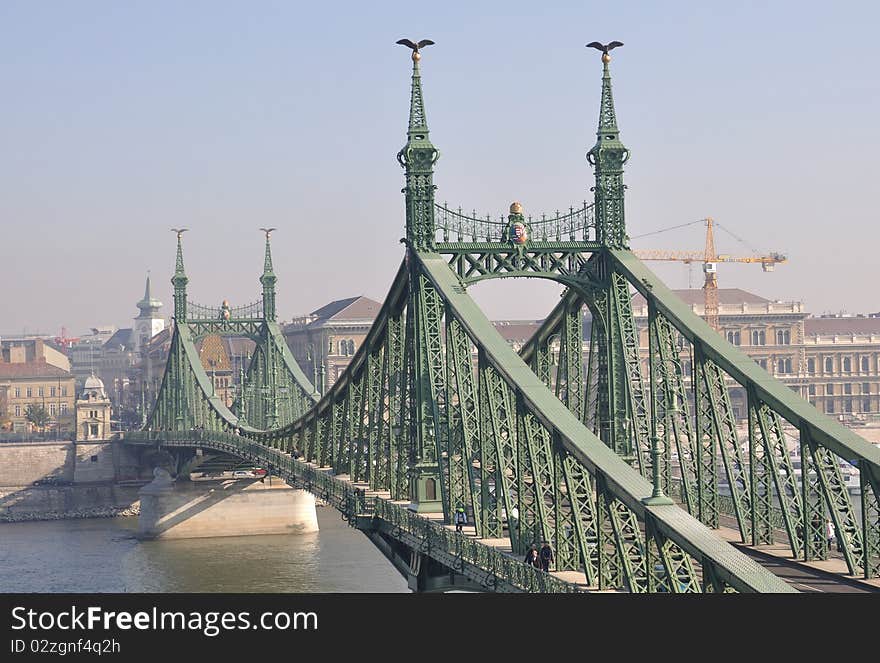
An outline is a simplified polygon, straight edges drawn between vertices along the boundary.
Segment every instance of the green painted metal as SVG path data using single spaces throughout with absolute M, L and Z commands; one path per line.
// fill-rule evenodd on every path
M 605 247 L 623 247 L 628 245 L 624 216 L 624 202 L 623 165 L 629 160 L 630 152 L 620 141 L 612 93 L 610 71 L 607 61 L 603 61 L 602 93 L 596 144 L 588 154 L 588 160 L 595 168 L 595 198 L 596 240 Z
M 188 281 L 185 271 L 181 237 L 184 230 L 179 230 L 177 233 L 177 247 L 175 272 L 171 280 L 174 290 L 174 319 L 176 324 L 181 324 L 186 322 L 187 316 L 187 298 L 186 289 Z
M 446 339 L 449 359 L 447 365 L 449 372 L 447 383 L 449 387 L 448 402 L 454 415 L 454 435 L 450 431 L 450 439 L 456 442 L 450 445 L 450 473 L 454 480 L 451 491 L 451 499 L 455 505 L 470 505 L 477 532 L 481 529 L 482 512 L 480 500 L 479 477 L 475 464 L 479 459 L 477 452 L 479 445 L 480 425 L 477 389 L 472 362 L 472 344 L 459 323 L 454 317 L 447 315 Z
M 263 290 L 262 296 L 263 312 L 263 317 L 268 321 L 273 323 L 276 319 L 276 308 L 275 301 L 276 297 L 275 288 L 277 278 L 274 273 L 271 253 L 270 238 L 271 230 L 265 230 L 266 240 L 265 246 L 264 269 L 260 279 Z
M 873 578 L 880 575 L 880 482 L 877 475 L 866 461 L 860 461 L 860 470 L 862 528 L 865 535 L 863 557 L 861 561 L 864 578 Z
M 694 346 L 693 365 L 696 387 L 694 391 L 697 441 L 696 462 L 697 508 L 696 516 L 703 524 L 716 529 L 719 525 L 718 511 L 717 448 L 717 438 L 715 432 L 715 413 L 712 407 L 713 403 L 707 389 L 711 379 L 706 377 L 706 359 L 702 356 L 701 345 Z
M 599 569 L 600 563 L 598 523 L 596 496 L 589 473 L 572 455 L 565 451 L 563 444 L 557 438 L 554 442 L 555 463 L 557 468 L 561 467 L 565 483 L 565 495 L 569 502 L 576 536 L 581 556 L 581 562 L 588 585 L 595 586 L 599 585 Z
M 836 536 L 842 544 L 842 549 L 850 574 L 854 575 L 858 573 L 859 560 L 864 557 L 862 531 L 855 519 L 848 492 L 841 476 L 839 464 L 840 459 L 827 449 L 816 444 L 809 436 L 809 431 L 802 430 L 801 435 L 806 437 L 806 446 L 812 459 L 812 470 L 816 473 L 818 481 L 817 486 L 836 529 Z M 813 513 L 819 515 L 824 533 L 825 521 L 825 510 L 817 510 Z M 806 468 L 802 466 L 802 481 L 806 483 Z
M 685 387 L 680 353 L 673 328 L 663 316 L 655 315 L 653 332 L 656 336 L 656 358 L 651 352 L 658 374 L 659 388 L 657 396 L 658 410 L 656 417 L 658 424 L 662 422 L 664 443 L 667 453 L 665 454 L 667 471 L 671 468 L 673 446 L 677 455 L 684 503 L 691 514 L 697 515 L 697 496 L 696 437 L 694 426 L 689 410 L 689 401 Z M 669 492 L 672 485 L 671 474 L 666 472 L 668 480 L 664 487 Z
M 406 185 L 404 189 L 406 204 L 406 237 L 411 246 L 418 250 L 433 248 L 435 239 L 433 167 L 441 154 L 430 141 L 421 85 L 419 59 L 414 57 L 413 63 L 410 110 L 406 144 L 397 155 L 398 162 L 405 170 Z
M 720 450 L 730 493 L 733 500 L 735 514 L 743 542 L 747 542 L 749 535 L 749 523 L 747 515 L 750 511 L 751 499 L 736 427 L 736 423 L 723 372 L 712 360 L 705 360 L 702 365 L 701 376 L 710 413 L 711 429 L 710 435 L 714 436 L 713 449 Z
M 642 504 L 641 499 L 651 493 L 651 485 L 590 432 L 546 387 L 504 340 L 472 300 L 461 289 L 442 256 L 420 253 L 418 257 L 428 277 L 447 303 L 447 310 L 459 320 L 471 338 L 478 342 L 484 366 L 492 365 L 507 384 L 522 396 L 524 405 L 541 421 L 542 425 L 559 437 L 560 442 L 593 476 L 601 472 L 612 495 L 642 519 L 647 512 L 656 514 L 659 530 L 691 556 L 706 560 L 708 554 L 715 561 L 720 577 L 742 590 L 750 591 L 787 591 L 787 587 L 722 542 L 675 506 L 650 507 Z
M 560 337 L 559 364 L 560 369 L 557 376 L 556 385 L 557 393 L 570 410 L 583 419 L 585 391 L 583 364 L 583 324 L 582 301 L 576 300 L 568 306 L 563 319 Z

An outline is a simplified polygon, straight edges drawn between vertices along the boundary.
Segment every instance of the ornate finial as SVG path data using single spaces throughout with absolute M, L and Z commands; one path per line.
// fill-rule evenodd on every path
M 260 230 L 264 232 L 266 236 L 267 241 L 269 240 L 270 234 L 277 228 L 260 228 Z
M 436 43 L 429 39 L 424 39 L 417 42 L 404 38 L 397 41 L 396 44 L 404 45 L 412 49 L 412 60 L 416 63 L 422 58 L 418 50 L 426 46 L 435 44 Z
M 523 207 L 518 201 L 514 201 L 510 206 L 509 210 L 511 214 L 515 214 L 522 215 L 523 211 Z
M 619 41 L 613 41 L 604 45 L 599 42 L 593 41 L 585 46 L 595 48 L 598 50 L 602 51 L 602 55 L 601 59 L 604 64 L 608 64 L 610 62 L 611 58 L 609 51 L 617 47 L 625 45 Z
M 176 233 L 177 235 L 178 241 L 180 241 L 181 237 L 181 235 L 189 230 L 188 228 L 183 228 L 179 229 L 175 228 L 172 228 L 171 231 Z

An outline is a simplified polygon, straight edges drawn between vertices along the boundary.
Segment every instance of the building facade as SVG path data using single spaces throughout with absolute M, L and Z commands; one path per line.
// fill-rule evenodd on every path
M 75 380 L 71 372 L 44 361 L 17 361 L 16 353 L 11 353 L 12 361 L 7 354 L 3 353 L 3 360 L 0 360 L 0 391 L 4 393 L 5 409 L 5 417 L 1 411 L 0 416 L 8 431 L 19 432 L 30 432 L 40 428 L 47 430 L 56 430 L 60 433 L 72 431 L 74 418 Z M 48 416 L 44 426 L 40 427 L 27 420 L 28 407 L 42 408 Z
M 92 374 L 86 380 L 82 391 L 76 401 L 76 441 L 92 441 L 109 439 L 111 432 L 111 401 L 105 390 L 103 382 Z
M 312 380 L 319 392 L 323 393 L 342 375 L 365 338 L 382 304 L 363 295 L 331 302 L 308 315 L 299 317 L 283 325 L 283 333 L 292 353 L 308 378 Z

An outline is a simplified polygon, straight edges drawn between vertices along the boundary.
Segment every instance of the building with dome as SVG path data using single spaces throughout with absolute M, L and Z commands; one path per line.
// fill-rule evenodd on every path
M 111 433 L 111 401 L 106 392 L 103 381 L 92 374 L 85 381 L 83 390 L 77 398 L 75 407 L 76 413 L 76 441 L 84 441 L 104 440 L 109 438 Z

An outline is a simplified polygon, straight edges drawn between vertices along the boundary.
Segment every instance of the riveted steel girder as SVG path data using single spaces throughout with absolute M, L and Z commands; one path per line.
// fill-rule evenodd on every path
M 475 464 L 479 459 L 479 420 L 477 392 L 472 361 L 472 343 L 455 317 L 446 314 L 447 369 L 448 400 L 450 411 L 450 433 L 449 458 L 451 498 L 454 505 L 470 505 L 476 527 L 479 532 L 482 515 L 479 495 L 478 476 Z
M 736 423 L 723 372 L 712 360 L 704 360 L 701 367 L 701 380 L 711 416 L 711 434 L 716 438 L 713 447 L 720 449 L 730 493 L 733 500 L 734 514 L 738 523 L 743 542 L 748 541 L 750 527 L 748 518 L 751 508 L 751 497 L 736 428 Z

